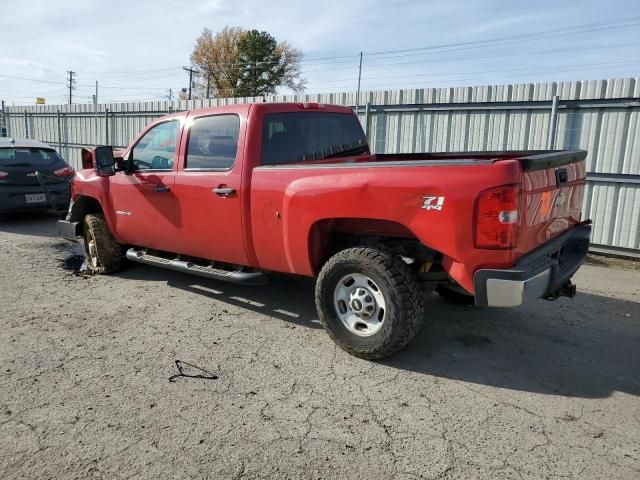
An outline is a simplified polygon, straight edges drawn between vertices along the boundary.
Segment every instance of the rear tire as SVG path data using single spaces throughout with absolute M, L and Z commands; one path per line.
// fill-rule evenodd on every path
M 370 248 L 351 248 L 339 252 L 327 261 L 317 278 L 315 300 L 320 320 L 329 335 L 337 345 L 352 355 L 365 359 L 379 359 L 390 355 L 404 348 L 418 332 L 422 326 L 424 309 L 423 296 L 414 274 L 400 258 L 390 253 Z
M 117 242 L 111 233 L 104 217 L 102 213 L 87 214 L 84 221 L 84 236 L 85 258 L 86 264 L 89 271 L 95 274 L 107 274 L 115 272 L 123 268 L 126 261 L 123 246 Z

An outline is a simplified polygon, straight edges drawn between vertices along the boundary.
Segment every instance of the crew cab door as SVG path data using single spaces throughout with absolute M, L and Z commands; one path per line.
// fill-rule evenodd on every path
M 241 265 L 248 265 L 242 226 L 242 203 L 244 195 L 242 183 L 242 151 L 246 128 L 245 115 L 239 115 L 241 106 L 236 114 L 232 109 L 229 113 L 205 114 L 188 118 L 181 148 L 181 166 L 175 180 L 175 192 L 177 215 L 180 225 L 181 244 L 179 252 L 187 255 Z
M 183 117 L 174 117 L 153 125 L 142 134 L 125 155 L 133 166 L 129 172 L 118 172 L 110 178 L 110 196 L 115 219 L 116 230 L 123 242 L 132 245 L 174 252 L 177 247 L 178 224 L 176 216 L 176 202 L 173 190 L 175 177 L 177 150 Z

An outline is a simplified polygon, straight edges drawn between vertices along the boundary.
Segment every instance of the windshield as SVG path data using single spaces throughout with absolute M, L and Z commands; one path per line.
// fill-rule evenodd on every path
M 24 148 L 17 147 L 13 148 L 0 148 L 0 166 L 9 167 L 29 166 L 38 167 L 52 166 L 63 161 L 61 157 L 53 150 L 37 148 Z
M 356 116 L 349 114 L 318 112 L 290 112 L 265 115 L 262 140 L 262 165 L 270 165 L 318 160 L 333 157 L 369 153 L 366 137 Z

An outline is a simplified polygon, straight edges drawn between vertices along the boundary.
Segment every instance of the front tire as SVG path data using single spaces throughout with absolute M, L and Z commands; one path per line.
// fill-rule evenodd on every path
M 390 253 L 364 247 L 343 250 L 329 259 L 320 272 L 316 285 L 316 305 L 321 322 L 331 338 L 343 349 L 354 356 L 366 359 L 379 359 L 390 355 L 404 348 L 418 332 L 422 324 L 424 311 L 423 298 L 415 276 L 400 258 Z
M 84 221 L 84 234 L 85 260 L 88 270 L 95 274 L 107 274 L 115 272 L 123 268 L 126 261 L 123 246 L 117 242 L 111 233 L 104 217 L 102 213 L 87 214 Z

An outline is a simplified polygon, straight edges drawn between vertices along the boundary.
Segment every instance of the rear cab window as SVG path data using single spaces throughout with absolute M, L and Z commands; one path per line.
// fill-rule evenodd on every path
M 185 170 L 211 170 L 218 171 L 231 169 L 235 163 L 237 152 L 240 127 L 240 117 L 235 114 L 223 114 L 196 118 L 190 128 L 185 165 Z
M 317 161 L 328 158 L 369 153 L 369 149 L 366 137 L 358 119 L 354 115 L 346 113 L 316 112 L 289 112 L 268 114 L 264 116 L 261 165 L 276 165 L 312 161 Z
M 9 167 L 44 167 L 56 165 L 65 161 L 58 155 L 56 151 L 42 148 L 13 147 L 11 148 L 0 148 L 0 166 Z

